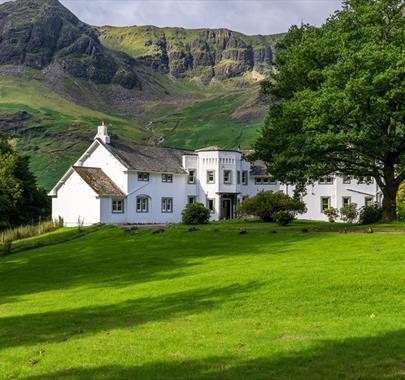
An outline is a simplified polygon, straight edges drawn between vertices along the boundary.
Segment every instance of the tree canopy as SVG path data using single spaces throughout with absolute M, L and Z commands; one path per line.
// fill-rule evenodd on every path
M 271 95 L 272 101 L 266 123 L 256 144 L 256 156 L 265 161 L 272 176 L 286 182 L 299 183 L 316 180 L 325 175 L 331 174 L 350 175 L 358 178 L 373 177 L 382 190 L 385 220 L 395 219 L 395 196 L 399 185 L 405 178 L 405 136 L 404 113 L 405 91 L 405 17 L 403 0 L 345 0 L 342 9 L 329 18 L 322 27 L 306 25 L 292 27 L 279 44 L 280 51 L 276 58 L 276 68 L 272 81 L 264 84 L 262 89 Z
M 34 176 L 29 169 L 29 158 L 18 154 L 11 144 L 7 141 L 6 137 L 0 134 L 0 229 L 35 221 L 40 217 L 49 215 L 50 207 L 48 198 L 43 190 L 37 188 L 36 181 Z

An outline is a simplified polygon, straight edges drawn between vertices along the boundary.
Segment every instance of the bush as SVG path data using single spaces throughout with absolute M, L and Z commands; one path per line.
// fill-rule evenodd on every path
M 364 225 L 368 224 L 372 224 L 378 222 L 382 219 L 383 213 L 382 207 L 379 204 L 375 203 L 376 204 L 363 206 L 360 210 L 359 215 L 359 223 Z
M 278 211 L 273 214 L 273 218 L 275 222 L 279 225 L 284 226 L 286 226 L 292 222 L 295 218 L 295 216 L 293 212 L 289 211 Z
M 341 220 L 347 223 L 351 223 L 355 222 L 358 216 L 357 204 L 356 203 L 352 203 L 340 208 L 340 210 Z
M 252 197 L 245 199 L 239 207 L 238 211 L 238 215 L 243 216 L 255 216 L 266 222 L 271 222 L 275 220 L 274 217 L 275 213 L 282 211 L 290 212 L 294 217 L 299 213 L 305 212 L 305 204 L 300 200 L 292 198 L 281 192 L 263 191 Z
M 331 207 L 327 209 L 322 212 L 328 217 L 328 221 L 332 223 L 335 222 L 335 221 L 339 214 L 337 209 L 332 207 Z
M 185 208 L 182 213 L 182 222 L 187 225 L 208 224 L 210 217 L 210 210 L 206 208 L 203 204 L 199 203 L 195 203 L 191 204 L 188 204 Z
M 405 182 L 402 182 L 400 186 L 399 187 L 396 198 L 397 212 L 398 219 L 401 221 L 405 221 Z

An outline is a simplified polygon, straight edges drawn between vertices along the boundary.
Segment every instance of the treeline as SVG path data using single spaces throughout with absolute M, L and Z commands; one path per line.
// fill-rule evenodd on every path
M 28 224 L 50 216 L 51 212 L 51 203 L 44 189 L 38 188 L 35 177 L 29 168 L 29 158 L 18 153 L 12 143 L 8 140 L 4 134 L 0 134 L 0 230 L 24 224 Z

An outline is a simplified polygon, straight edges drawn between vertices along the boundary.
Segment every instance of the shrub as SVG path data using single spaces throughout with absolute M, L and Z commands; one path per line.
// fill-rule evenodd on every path
M 405 182 L 402 182 L 400 186 L 399 187 L 396 198 L 397 212 L 398 219 L 402 221 L 405 221 Z
M 331 207 L 327 209 L 322 212 L 328 217 L 328 221 L 332 223 L 335 222 L 335 221 L 339 214 L 337 209 L 332 207 Z
M 359 212 L 359 223 L 364 225 L 376 223 L 382 219 L 383 212 L 382 207 L 378 204 L 376 203 L 372 205 L 367 205 L 362 207 Z
M 358 216 L 357 204 L 356 203 L 352 203 L 340 208 L 340 210 L 341 220 L 347 223 L 351 223 L 355 222 Z
M 273 218 L 276 223 L 281 226 L 286 226 L 292 222 L 295 218 L 295 214 L 290 211 L 278 211 L 273 214 Z
M 305 204 L 300 200 L 292 198 L 281 192 L 263 191 L 252 197 L 244 199 L 238 210 L 238 215 L 243 216 L 256 216 L 266 222 L 271 222 L 275 220 L 274 217 L 275 213 L 282 211 L 290 212 L 294 217 L 299 213 L 305 212 Z
M 187 225 L 208 224 L 210 217 L 210 210 L 206 208 L 203 204 L 199 203 L 195 203 L 191 204 L 188 204 L 185 208 L 182 213 L 182 222 Z

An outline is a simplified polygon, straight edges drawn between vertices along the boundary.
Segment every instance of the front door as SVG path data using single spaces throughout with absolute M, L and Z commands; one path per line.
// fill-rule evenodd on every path
M 228 198 L 223 198 L 222 200 L 221 211 L 221 215 L 222 219 L 230 219 L 233 217 L 232 208 L 232 200 Z

